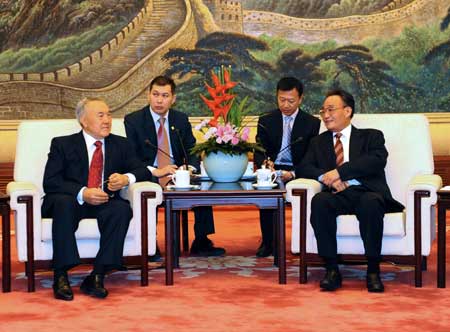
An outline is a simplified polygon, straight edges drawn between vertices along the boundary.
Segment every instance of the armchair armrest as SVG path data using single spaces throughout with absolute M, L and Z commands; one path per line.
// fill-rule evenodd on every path
M 33 212 L 35 223 L 40 222 L 41 212 L 41 195 L 37 186 L 30 182 L 10 182 L 7 186 L 7 192 L 10 197 L 10 205 L 12 210 L 16 211 L 17 215 L 16 220 L 16 224 L 23 221 L 24 222 L 23 226 L 26 227 L 25 220 L 26 222 L 26 204 L 20 201 L 20 197 L 25 196 L 31 196 L 33 205 Z
M 131 185 L 127 188 L 121 190 L 121 196 L 130 201 L 130 204 L 133 209 L 140 207 L 141 194 L 145 192 L 155 192 L 155 198 L 149 200 L 154 207 L 162 203 L 162 189 L 160 185 L 149 181 L 142 182 L 137 182 Z
M 437 201 L 437 197 L 436 193 L 442 186 L 442 180 L 439 175 L 431 174 L 426 175 L 418 175 L 412 178 L 412 179 L 408 185 L 408 195 L 412 194 L 416 191 L 420 190 L 429 191 L 430 193 L 430 197 L 429 199 L 431 204 L 435 204 Z
M 307 190 L 307 195 L 310 200 L 315 194 L 320 192 L 322 189 L 322 184 L 319 182 L 315 180 L 303 178 L 299 178 L 294 180 L 287 183 L 286 188 L 287 193 L 286 198 L 287 202 L 292 202 L 293 198 L 292 191 L 295 189 L 303 189 Z

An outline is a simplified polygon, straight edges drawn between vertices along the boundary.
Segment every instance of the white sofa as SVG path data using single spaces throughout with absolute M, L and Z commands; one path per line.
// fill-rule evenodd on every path
M 52 247 L 52 219 L 41 218 L 41 205 L 44 194 L 42 186 L 44 170 L 52 137 L 71 134 L 81 130 L 80 126 L 76 120 L 31 120 L 21 122 L 18 129 L 14 175 L 14 181 L 8 184 L 7 191 L 10 196 L 10 205 L 15 214 L 15 227 L 18 258 L 20 262 L 26 262 L 26 271 L 28 278 L 28 291 L 34 291 L 34 275 L 35 267 L 49 267 L 53 252 Z M 124 252 L 125 257 L 134 257 L 130 261 L 141 263 L 141 285 L 148 285 L 148 279 L 147 250 L 149 255 L 154 255 L 156 248 L 156 208 L 162 201 L 162 191 L 160 185 L 150 182 L 139 182 L 121 191 L 121 195 L 130 201 L 133 211 L 133 215 L 125 241 Z M 76 235 L 78 248 L 81 258 L 94 258 L 98 250 L 100 235 L 97 224 L 96 219 L 83 219 L 80 223 Z M 122 119 L 113 119 L 112 132 L 122 136 L 126 136 Z M 148 237 L 141 248 L 141 220 L 143 227 L 147 226 Z
M 443 185 L 440 176 L 433 174 L 434 170 L 432 147 L 427 118 L 421 114 L 355 114 L 352 123 L 359 128 L 376 128 L 383 131 L 389 156 L 385 170 L 388 184 L 395 199 L 401 202 L 407 208 L 401 213 L 389 213 L 385 215 L 382 248 L 382 254 L 386 260 L 415 266 L 415 287 L 420 287 L 422 283 L 421 269 L 423 264 L 423 258 L 430 254 L 431 245 L 435 237 L 435 206 L 437 199 L 436 191 Z M 306 283 L 308 263 L 319 263 L 316 241 L 312 227 L 309 221 L 311 199 L 317 192 L 321 191 L 321 184 L 315 180 L 307 179 L 297 179 L 287 184 L 287 200 L 292 203 L 292 236 L 291 249 L 293 253 L 300 253 L 300 283 Z M 363 244 L 359 232 L 358 221 L 354 215 L 345 215 L 337 217 L 337 236 L 338 254 L 344 255 L 343 260 L 348 261 L 355 260 L 360 261 L 364 252 Z M 321 132 L 326 130 L 322 122 Z

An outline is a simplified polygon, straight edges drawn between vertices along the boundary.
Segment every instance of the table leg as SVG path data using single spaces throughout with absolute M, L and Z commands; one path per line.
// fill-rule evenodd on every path
M 173 259 L 174 255 L 173 246 L 174 243 L 173 238 L 173 233 L 172 226 L 173 228 L 172 214 L 173 216 L 172 209 L 172 200 L 168 199 L 167 198 L 165 208 L 165 263 L 166 281 L 166 285 L 173 285 Z
M 445 288 L 446 286 L 446 242 L 446 207 L 443 203 L 438 204 L 438 248 L 437 271 L 437 288 Z
M 285 207 L 283 198 L 278 198 L 278 206 L 277 221 L 278 229 L 277 233 L 278 237 L 277 241 L 278 251 L 278 257 L 279 279 L 279 284 L 286 284 L 286 257 L 285 240 L 286 242 L 285 235 Z
M 2 224 L 2 288 L 3 292 L 11 292 L 11 266 L 10 243 L 10 209 L 8 203 L 4 202 L 6 203 L 1 206 Z

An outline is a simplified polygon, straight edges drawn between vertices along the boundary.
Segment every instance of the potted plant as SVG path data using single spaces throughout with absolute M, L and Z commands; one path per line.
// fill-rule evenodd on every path
M 250 127 L 244 125 L 243 121 L 247 108 L 248 97 L 245 97 L 240 103 L 236 102 L 237 95 L 233 94 L 232 90 L 238 83 L 231 80 L 231 68 L 226 69 L 222 66 L 218 72 L 211 71 L 213 86 L 205 83 L 210 99 L 201 94 L 200 96 L 205 104 L 213 113 L 213 118 L 209 120 L 203 120 L 195 129 L 202 132 L 204 141 L 196 145 L 191 152 L 201 155 L 205 169 L 211 179 L 216 182 L 234 182 L 240 179 L 246 170 L 248 162 L 248 153 L 256 150 L 263 151 L 262 147 L 255 143 L 249 142 Z

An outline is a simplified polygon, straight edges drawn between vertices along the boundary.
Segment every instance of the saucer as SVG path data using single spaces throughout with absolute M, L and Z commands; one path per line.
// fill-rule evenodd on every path
M 173 185 L 168 185 L 167 184 L 166 189 L 171 190 L 185 190 L 200 189 L 200 185 L 190 185 L 185 187 L 181 187 Z
M 256 189 L 270 189 L 274 188 L 279 185 L 276 183 L 272 183 L 268 185 L 259 185 L 256 183 L 252 184 L 252 186 Z

